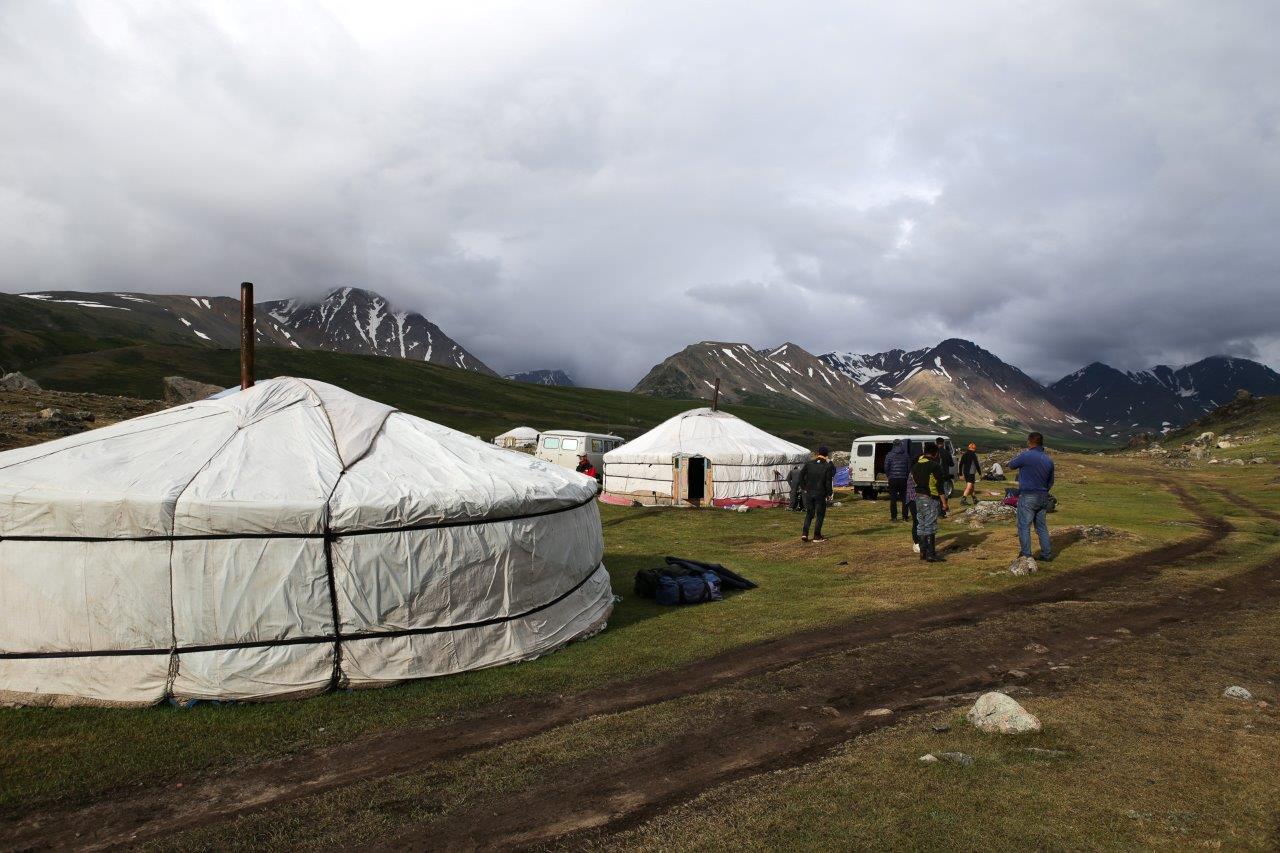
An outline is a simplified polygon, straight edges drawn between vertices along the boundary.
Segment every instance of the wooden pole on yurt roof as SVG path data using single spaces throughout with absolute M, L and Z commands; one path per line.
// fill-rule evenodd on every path
M 242 390 L 250 388 L 254 385 L 254 354 L 255 338 L 253 292 L 253 284 L 249 282 L 241 282 L 241 331 L 240 344 L 241 366 L 241 386 Z
M 716 377 L 714 385 L 712 411 L 718 411 L 718 401 L 720 390 L 720 378 Z

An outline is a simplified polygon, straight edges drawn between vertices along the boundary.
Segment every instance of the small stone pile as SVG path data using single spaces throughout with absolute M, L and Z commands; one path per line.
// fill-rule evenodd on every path
M 954 517 L 957 522 L 967 523 L 973 526 L 982 526 L 988 523 L 1012 520 L 1016 515 L 1016 509 L 997 501 L 980 501 Z

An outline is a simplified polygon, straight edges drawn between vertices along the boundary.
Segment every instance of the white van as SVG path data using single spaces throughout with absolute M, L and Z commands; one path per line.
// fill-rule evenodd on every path
M 625 440 L 618 436 L 569 430 L 551 430 L 540 433 L 535 457 L 571 469 L 576 469 L 581 455 L 585 453 L 598 471 L 603 471 L 603 454 L 623 444 Z
M 923 445 L 928 442 L 940 442 L 951 459 L 951 465 L 947 473 L 947 481 L 944 485 L 944 491 L 949 497 L 952 485 L 951 480 L 958 474 L 959 460 L 949 436 L 929 433 L 924 434 L 871 435 L 857 438 L 853 441 L 850 462 L 850 485 L 866 499 L 875 499 L 878 492 L 887 491 L 888 485 L 884 470 L 884 460 L 896 439 L 909 443 L 909 455 L 912 463 L 919 459 Z

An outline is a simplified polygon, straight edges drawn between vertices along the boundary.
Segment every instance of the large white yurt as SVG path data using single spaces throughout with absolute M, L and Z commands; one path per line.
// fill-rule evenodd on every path
M 37 446 L 0 453 L 0 700 L 30 704 L 148 705 L 166 698 L 275 699 L 313 694 L 337 686 L 366 687 L 490 666 L 534 657 L 601 629 L 613 608 L 593 479 L 495 446 L 317 381 L 278 377 L 222 399 L 200 401 Z
M 678 415 L 604 455 L 604 492 L 601 499 L 609 503 L 686 506 L 745 506 L 756 507 L 786 505 L 789 496 L 788 473 L 811 457 L 804 447 L 778 438 L 729 413 L 701 407 Z
M 495 437 L 493 443 L 498 446 L 506 448 L 534 447 L 538 444 L 539 432 L 535 429 L 521 425 Z

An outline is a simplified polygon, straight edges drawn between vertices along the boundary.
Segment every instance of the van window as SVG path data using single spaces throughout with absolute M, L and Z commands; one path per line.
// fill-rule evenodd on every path
M 561 449 L 568 451 L 574 451 L 578 449 L 578 438 L 564 438 L 561 442 Z
M 543 447 L 548 450 L 559 449 L 560 447 L 560 439 L 557 437 L 545 437 L 543 440 Z
M 859 444 L 857 450 L 857 455 L 860 457 L 869 457 L 873 455 L 874 451 L 873 445 L 869 444 Z
M 604 442 L 599 439 L 591 439 L 591 452 L 596 453 L 604 452 Z

